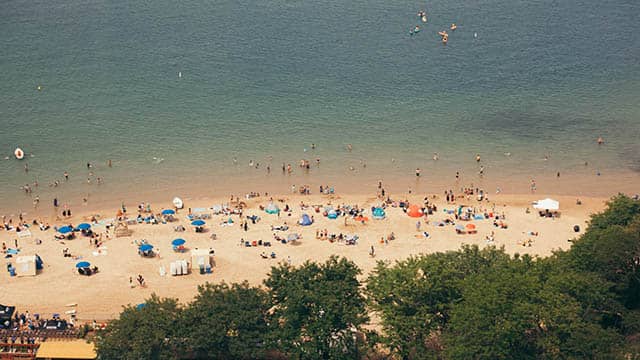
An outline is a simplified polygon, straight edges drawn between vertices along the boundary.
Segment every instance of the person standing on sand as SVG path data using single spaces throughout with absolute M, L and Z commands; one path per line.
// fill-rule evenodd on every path
M 533 180 L 532 178 L 530 187 L 531 189 L 531 193 L 535 193 L 536 189 L 536 183 L 534 179 Z
M 419 169 L 421 168 L 416 168 L 415 172 L 416 176 L 416 177 L 420 177 L 421 170 Z
M 108 159 L 107 164 L 110 169 L 112 166 L 112 160 L 110 159 Z
M 373 244 L 370 249 L 369 255 L 372 257 L 376 256 L 375 255 L 375 250 Z

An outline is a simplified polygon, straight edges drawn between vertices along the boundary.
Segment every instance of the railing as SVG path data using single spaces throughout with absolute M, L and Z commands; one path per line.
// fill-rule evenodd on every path
M 36 358 L 36 352 L 39 347 L 39 344 L 30 344 L 8 343 L 0 342 L 0 359 L 5 360 L 24 360 L 28 359 L 30 360 Z

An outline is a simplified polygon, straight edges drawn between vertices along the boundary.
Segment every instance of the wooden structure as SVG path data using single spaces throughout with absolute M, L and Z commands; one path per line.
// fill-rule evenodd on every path
M 119 221 L 115 224 L 114 229 L 114 233 L 116 237 L 126 237 L 131 236 L 132 232 L 128 227 L 127 223 L 123 221 Z
M 30 344 L 8 343 L 0 342 L 0 360 L 31 360 L 36 359 L 36 352 L 40 344 Z

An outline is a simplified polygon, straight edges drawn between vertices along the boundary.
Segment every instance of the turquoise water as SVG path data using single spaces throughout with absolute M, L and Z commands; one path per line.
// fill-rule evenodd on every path
M 23 172 L 24 161 L 0 161 L 0 206 L 31 204 L 18 187 L 37 180 L 43 202 L 56 195 L 72 202 L 82 194 L 106 195 L 136 189 L 163 191 L 186 179 L 213 187 L 241 187 L 240 177 L 259 182 L 272 155 L 272 186 L 278 186 L 281 162 L 296 164 L 299 159 L 321 157 L 321 168 L 312 170 L 321 179 L 349 174 L 352 165 L 360 176 L 375 178 L 386 172 L 411 175 L 415 167 L 448 174 L 457 169 L 475 169 L 474 153 L 482 153 L 489 174 L 528 176 L 541 173 L 573 172 L 588 158 L 593 171 L 638 171 L 640 167 L 640 3 L 630 0 L 561 2 L 553 0 L 529 1 L 493 0 L 419 2 L 415 1 L 245 1 L 180 2 L 160 0 L 137 2 L 113 1 L 29 1 L 0 2 L 0 71 L 0 153 L 9 156 L 17 145 L 29 152 L 29 173 Z M 95 175 L 106 179 L 102 187 L 86 184 L 86 161 L 96 163 Z M 419 34 L 409 37 L 409 28 L 419 23 L 415 12 L 426 8 L 430 19 Z M 443 47 L 437 34 L 454 22 L 459 26 Z M 71 173 L 71 183 L 55 188 L 47 187 L 66 170 Z M 598 135 L 608 142 L 603 148 L 594 144 Z M 261 163 L 260 170 L 247 167 L 251 159 Z M 436 167 L 430 159 L 438 151 L 441 159 Z M 347 143 L 355 145 L 352 153 L 344 151 Z M 105 160 L 112 159 L 114 167 L 108 170 Z M 550 162 L 539 160 L 550 152 Z

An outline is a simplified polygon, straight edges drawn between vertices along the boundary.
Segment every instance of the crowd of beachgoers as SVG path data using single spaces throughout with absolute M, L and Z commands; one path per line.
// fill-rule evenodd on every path
M 181 289 L 161 283 L 163 274 L 176 274 L 164 271 L 167 261 L 178 260 L 194 249 L 201 249 L 220 260 L 210 265 L 224 279 L 260 281 L 273 262 L 284 261 L 293 264 L 322 258 L 333 253 L 346 254 L 360 263 L 367 271 L 379 259 L 400 259 L 419 252 L 454 249 L 462 243 L 505 246 L 508 250 L 547 254 L 557 247 L 569 246 L 567 240 L 580 232 L 589 213 L 603 204 L 601 198 L 595 201 L 564 198 L 563 212 L 533 210 L 532 201 L 537 199 L 537 183 L 531 180 L 530 194 L 509 196 L 498 191 L 494 193 L 469 183 L 463 184 L 459 171 L 451 184 L 437 193 L 419 194 L 410 188 L 405 192 L 392 194 L 380 179 L 367 195 L 342 194 L 336 185 L 302 183 L 278 194 L 255 190 L 217 200 L 189 199 L 178 206 L 167 201 L 155 206 L 149 202 L 123 203 L 115 209 L 77 213 L 55 198 L 53 203 L 54 217 L 35 215 L 28 218 L 24 213 L 2 216 L 0 234 L 3 255 L 8 263 L 23 255 L 37 254 L 46 265 L 38 274 L 35 281 L 43 286 L 70 283 L 74 289 L 92 289 L 91 284 L 76 283 L 70 276 L 86 275 L 114 283 L 114 308 L 142 296 L 125 293 L 116 283 L 126 283 L 125 288 L 170 293 L 192 294 L 194 290 Z M 21 302 L 37 309 L 39 299 L 31 295 L 19 276 L 11 279 L 9 291 L 0 300 L 6 302 Z M 184 273 L 212 274 L 213 269 L 199 267 L 188 259 Z M 88 181 L 97 184 L 94 164 L 87 162 Z M 160 263 L 135 263 L 132 256 L 157 259 Z M 300 160 L 299 167 L 304 171 L 310 171 L 312 161 Z M 485 168 L 479 153 L 474 158 L 481 175 Z M 285 176 L 294 171 L 292 165 L 282 163 L 282 172 Z M 74 303 L 77 296 L 64 293 L 62 297 Z M 16 268 L 10 263 L 7 274 L 14 275 Z M 415 178 L 423 179 L 423 171 L 417 168 Z M 119 241 L 119 231 L 125 231 L 126 241 Z M 127 270 L 114 272 L 114 262 Z M 64 171 L 62 183 L 72 175 Z M 65 275 L 61 269 L 70 269 L 73 275 Z M 251 167 L 260 168 L 259 162 L 251 161 Z M 49 277 L 48 272 L 57 272 L 57 278 Z M 439 154 L 434 154 L 433 161 L 439 161 Z M 108 160 L 106 168 L 114 165 Z

